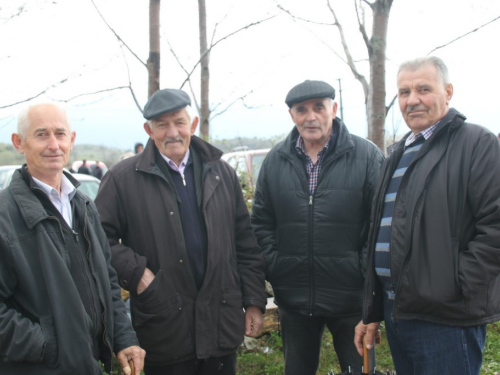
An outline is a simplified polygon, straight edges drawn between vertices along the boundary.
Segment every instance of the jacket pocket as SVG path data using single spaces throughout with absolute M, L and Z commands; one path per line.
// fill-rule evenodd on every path
M 245 326 L 245 317 L 242 302 L 242 294 L 240 289 L 236 288 L 223 288 L 219 312 L 219 347 L 225 349 L 236 349 L 243 341 Z
M 44 352 L 43 357 L 43 363 L 47 365 L 47 367 L 51 368 L 55 368 L 57 364 L 58 360 L 58 346 L 56 330 L 55 329 L 53 316 L 49 315 L 40 317 L 40 324 L 45 340 Z
M 146 350 L 149 363 L 162 364 L 185 356 L 194 352 L 194 347 L 183 302 L 178 293 L 165 297 L 158 293 L 153 292 L 158 288 L 158 282 L 153 286 L 153 282 L 139 297 L 132 301 L 135 305 L 132 311 L 132 318 L 134 327 L 141 346 Z M 143 296 L 146 292 L 149 294 Z

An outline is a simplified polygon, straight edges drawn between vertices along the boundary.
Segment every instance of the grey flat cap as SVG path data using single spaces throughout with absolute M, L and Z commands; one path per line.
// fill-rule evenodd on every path
M 149 99 L 144 108 L 143 115 L 145 119 L 150 120 L 166 113 L 175 111 L 183 108 L 191 104 L 190 98 L 184 91 L 176 89 L 164 89 L 155 92 Z
M 326 82 L 320 81 L 307 80 L 292 88 L 287 95 L 285 102 L 290 109 L 295 104 L 311 99 L 318 98 L 328 98 L 335 99 L 335 89 Z

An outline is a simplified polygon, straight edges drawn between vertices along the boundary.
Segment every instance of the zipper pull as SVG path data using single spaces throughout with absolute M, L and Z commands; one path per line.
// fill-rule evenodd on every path
M 186 182 L 185 179 L 184 174 L 181 174 L 182 179 L 183 181 L 183 185 L 186 186 Z
M 78 233 L 74 230 L 72 230 L 75 240 L 77 243 L 79 242 L 78 237 Z
M 313 203 L 313 197 L 311 194 L 309 201 L 309 205 L 312 205 Z

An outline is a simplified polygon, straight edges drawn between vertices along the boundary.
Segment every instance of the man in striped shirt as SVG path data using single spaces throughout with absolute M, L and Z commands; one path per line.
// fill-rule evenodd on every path
M 363 303 L 363 321 L 356 328 L 355 343 L 361 355 L 363 349 L 362 338 L 366 335 L 367 347 L 371 347 L 380 321 L 384 320 L 397 374 L 414 375 L 462 374 L 467 375 L 479 374 L 486 335 L 486 324 L 500 320 L 500 209 L 500 150 L 496 136 L 482 127 L 465 122 L 465 116 L 448 106 L 454 92 L 444 62 L 436 57 L 425 57 L 402 63 L 397 78 L 399 106 L 410 131 L 400 142 L 390 147 L 389 155 L 381 170 L 372 208 L 372 225 L 368 239 L 368 261 Z

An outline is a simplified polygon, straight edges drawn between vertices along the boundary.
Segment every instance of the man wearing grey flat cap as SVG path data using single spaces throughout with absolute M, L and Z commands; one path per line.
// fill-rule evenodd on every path
M 349 366 L 356 371 L 361 371 L 362 360 L 353 344 L 354 329 L 361 315 L 361 302 L 364 280 L 365 243 L 367 239 L 372 198 L 383 156 L 379 149 L 369 141 L 350 134 L 342 120 L 336 117 L 337 105 L 334 101 L 335 91 L 328 83 L 320 81 L 306 81 L 290 89 L 285 101 L 295 126 L 286 139 L 272 149 L 262 165 L 257 184 L 252 214 L 252 224 L 266 261 L 266 278 L 272 285 L 281 323 L 286 375 L 315 375 L 318 367 L 321 340 L 325 325 L 330 330 L 342 370 L 347 371 Z
M 172 374 L 195 375 L 234 375 L 236 370 L 236 350 L 242 342 L 244 335 L 255 336 L 259 334 L 266 302 L 263 257 L 252 231 L 249 216 L 234 169 L 220 159 L 222 152 L 193 134 L 199 122 L 191 109 L 189 96 L 181 90 L 165 89 L 156 92 L 146 104 L 143 114 L 147 121 L 143 126 L 150 138 L 143 152 L 118 163 L 104 176 L 96 202 L 112 251 L 112 265 L 116 268 L 120 285 L 130 292 L 132 321 L 141 345 L 148 353 L 144 368 L 146 375 L 168 375 Z

